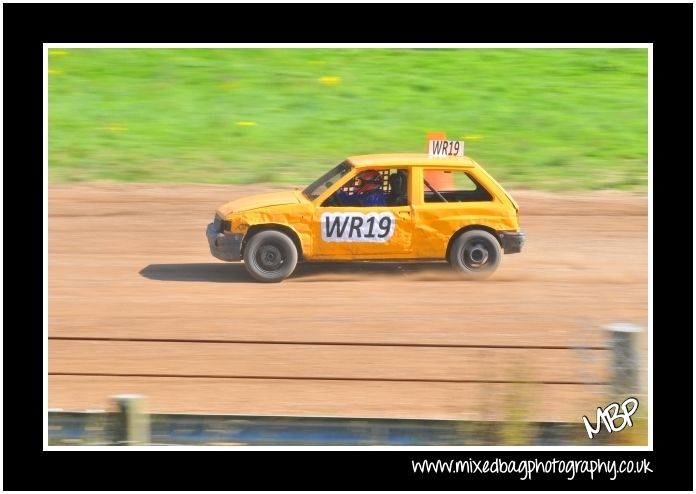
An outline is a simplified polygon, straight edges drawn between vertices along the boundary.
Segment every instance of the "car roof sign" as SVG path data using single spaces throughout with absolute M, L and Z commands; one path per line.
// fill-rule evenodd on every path
M 460 157 L 464 156 L 464 141 L 441 139 L 432 139 L 428 141 L 428 155 L 432 157 L 455 156 Z

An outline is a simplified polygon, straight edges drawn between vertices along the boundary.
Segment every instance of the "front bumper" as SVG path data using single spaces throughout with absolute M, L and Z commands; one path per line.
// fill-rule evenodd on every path
M 505 254 L 519 253 L 524 245 L 525 239 L 525 232 L 499 232 L 499 237 Z
M 212 255 L 217 258 L 224 261 L 237 261 L 241 260 L 241 251 L 243 234 L 236 234 L 220 231 L 220 227 L 217 223 L 210 223 L 207 227 L 206 234 Z

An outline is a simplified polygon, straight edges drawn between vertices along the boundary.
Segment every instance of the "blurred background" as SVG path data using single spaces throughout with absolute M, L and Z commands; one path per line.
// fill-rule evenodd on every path
M 145 182 L 245 183 L 308 183 L 324 170 L 350 155 L 387 152 L 422 152 L 427 131 L 444 131 L 450 139 L 464 139 L 467 152 L 503 183 L 548 190 L 581 189 L 645 189 L 647 182 L 647 49 L 73 49 L 49 51 L 49 175 L 51 182 L 109 180 Z
M 50 49 L 48 53 L 49 150 L 48 276 L 49 312 L 48 371 L 49 439 L 52 444 L 313 444 L 550 445 L 647 444 L 648 378 L 648 98 L 647 49 Z M 219 204 L 255 193 L 306 185 L 346 157 L 365 153 L 425 152 L 428 131 L 465 141 L 466 154 L 484 166 L 520 203 L 520 222 L 528 237 L 522 253 L 504 257 L 492 278 L 476 285 L 453 274 L 446 263 L 304 263 L 283 284 L 254 284 L 241 264 L 218 262 L 210 253 L 204 231 Z M 584 414 L 595 424 L 597 408 L 622 401 L 629 393 L 641 401 L 630 428 L 590 439 L 581 421 Z M 145 398 L 112 398 L 126 394 Z

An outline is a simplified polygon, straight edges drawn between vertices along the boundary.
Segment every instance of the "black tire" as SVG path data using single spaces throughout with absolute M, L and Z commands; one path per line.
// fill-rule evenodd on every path
M 466 278 L 475 279 L 484 279 L 491 275 L 497 268 L 501 260 L 502 252 L 500 245 L 496 238 L 491 234 L 483 230 L 469 230 L 459 235 L 454 241 L 451 247 L 448 260 L 451 266 L 457 271 L 461 272 Z
M 268 283 L 281 281 L 293 273 L 298 260 L 298 254 L 296 246 L 286 234 L 273 230 L 266 230 L 253 235 L 246 245 L 244 252 L 244 265 L 249 274 L 258 281 Z

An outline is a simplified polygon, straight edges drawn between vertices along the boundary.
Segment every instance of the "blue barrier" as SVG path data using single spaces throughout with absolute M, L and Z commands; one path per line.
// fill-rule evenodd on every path
M 474 421 L 365 418 L 263 416 L 162 414 L 150 414 L 150 444 L 165 445 L 218 445 L 359 446 L 379 445 L 392 446 L 474 446 L 519 444 L 553 446 L 602 445 L 606 443 L 607 434 L 601 434 L 590 441 L 582 423 L 562 423 L 540 422 L 522 423 Z M 116 414 L 101 412 L 49 412 L 49 445 L 67 444 L 106 445 L 114 443 Z

